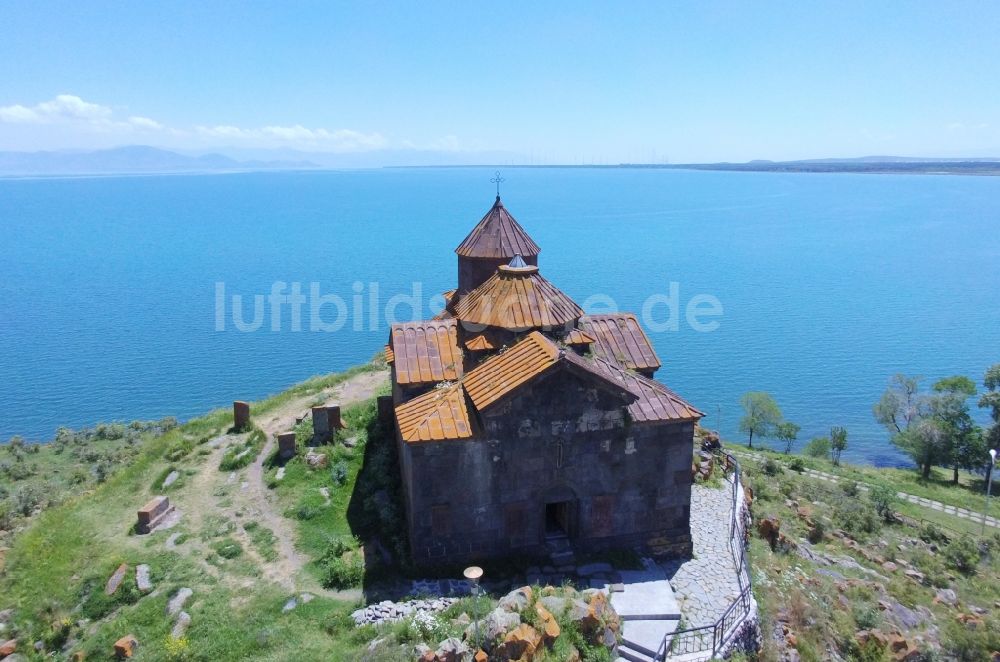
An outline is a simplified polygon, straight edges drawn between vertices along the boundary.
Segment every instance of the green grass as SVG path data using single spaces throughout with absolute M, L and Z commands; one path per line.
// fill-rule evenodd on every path
M 182 495 L 211 450 L 203 443 L 229 429 L 233 415 L 228 408 L 210 412 L 160 436 L 146 433 L 103 483 L 71 484 L 66 478 L 76 467 L 68 454 L 57 455 L 49 446 L 27 456 L 25 460 L 49 467 L 24 479 L 58 497 L 9 542 L 0 579 L 0 609 L 14 608 L 13 632 L 21 643 L 19 650 L 30 649 L 32 641 L 43 640 L 56 647 L 68 636 L 80 643 L 71 650 L 82 650 L 88 659 L 108 659 L 113 642 L 128 632 L 139 638 L 141 660 L 191 659 L 196 660 L 237 659 L 267 660 L 304 659 L 357 660 L 368 640 L 342 625 L 355 603 L 319 598 L 284 615 L 281 610 L 289 596 L 283 589 L 259 579 L 260 569 L 236 538 L 235 524 L 208 516 L 200 528 L 189 531 L 186 517 L 176 529 L 139 537 L 131 534 L 138 507 L 159 490 L 163 480 L 174 468 L 182 474 L 171 493 Z M 307 397 L 372 368 L 366 365 L 341 374 L 313 378 L 273 398 L 252 405 L 252 414 L 263 415 L 296 396 Z M 173 623 L 163 614 L 167 598 L 184 585 L 196 592 L 185 608 L 194 619 L 183 643 L 167 640 Z M 249 522 L 244 528 L 254 552 L 267 561 L 277 557 L 273 532 Z M 134 568 L 141 563 L 150 564 L 157 593 L 152 596 L 139 596 L 134 587 Z M 130 574 L 114 599 L 103 596 L 104 583 L 120 562 L 129 563 Z M 345 513 L 351 487 L 330 488 L 338 510 Z M 164 543 L 172 532 L 180 532 L 177 550 L 165 550 Z M 83 610 L 96 619 L 81 629 L 75 625 Z M 114 446 L 108 439 L 90 441 L 100 453 Z M 252 592 L 243 587 L 248 578 L 254 581 Z M 0 481 L 0 486 L 10 492 L 10 483 Z
M 266 441 L 264 433 L 259 428 L 254 428 L 242 443 L 234 444 L 227 449 L 220 461 L 219 467 L 220 471 L 235 471 L 251 464 L 261 452 Z
M 755 535 L 749 547 L 755 595 L 761 607 L 762 628 L 766 633 L 774 631 L 779 614 L 795 636 L 801 660 L 828 660 L 830 650 L 847 659 L 883 659 L 884 651 L 861 649 L 854 640 L 855 631 L 875 627 L 887 632 L 899 626 L 888 613 L 879 608 L 879 601 L 897 601 L 909 609 L 925 608 L 933 620 L 927 627 L 903 633 L 924 635 L 939 658 L 987 659 L 996 642 L 996 627 L 1000 625 L 992 607 L 1000 597 L 1000 536 L 989 536 L 979 544 L 990 551 L 980 557 L 972 573 L 955 564 L 953 549 L 960 549 L 963 531 L 978 537 L 978 528 L 960 518 L 906 504 L 896 504 L 896 510 L 908 516 L 935 520 L 939 533 L 946 537 L 933 540 L 935 549 L 920 541 L 925 524 L 909 520 L 890 522 L 872 516 L 874 509 L 867 494 L 849 495 L 839 486 L 786 470 L 767 474 L 762 463 L 747 458 L 741 461 L 747 482 L 754 488 L 754 520 L 776 516 L 783 534 L 795 544 L 802 544 L 817 521 L 824 523 L 825 533 L 813 545 L 814 551 L 837 557 L 847 556 L 885 578 L 841 565 L 815 565 L 792 550 L 774 552 Z M 940 587 L 955 589 L 964 612 L 975 606 L 988 610 L 985 626 L 974 631 L 955 627 L 956 609 L 933 601 Z M 772 637 L 766 637 L 760 660 L 776 660 L 781 656 Z M 925 574 L 923 584 L 903 575 L 904 560 Z M 845 527 L 860 547 L 856 550 L 833 533 Z M 839 573 L 847 579 L 842 581 L 817 573 L 820 569 Z M 890 560 L 901 566 L 895 571 L 882 567 L 881 560 Z
M 808 468 L 835 475 L 848 480 L 889 487 L 898 492 L 903 492 L 980 513 L 984 509 L 985 489 L 983 477 L 959 471 L 959 485 L 952 485 L 952 473 L 950 469 L 934 468 L 929 478 L 924 480 L 916 469 L 882 468 L 844 463 L 838 467 L 828 460 L 793 454 L 787 455 L 771 449 L 754 447 L 754 451 L 770 456 L 786 464 L 797 458 Z M 745 446 L 726 442 L 726 448 L 739 454 L 746 451 Z M 996 514 L 1000 514 L 1000 506 L 996 506 Z

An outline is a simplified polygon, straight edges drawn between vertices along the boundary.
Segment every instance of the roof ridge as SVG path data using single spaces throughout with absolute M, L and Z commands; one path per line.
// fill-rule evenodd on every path
M 516 254 L 531 256 L 537 256 L 541 249 L 503 205 L 498 196 L 494 204 L 454 251 L 461 256 L 479 258 L 511 258 Z

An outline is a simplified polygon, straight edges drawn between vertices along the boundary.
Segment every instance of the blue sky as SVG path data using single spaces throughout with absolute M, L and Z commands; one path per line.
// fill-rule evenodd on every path
M 303 150 L 352 152 L 391 149 L 512 152 L 534 163 L 680 162 L 899 154 L 929 156 L 1000 156 L 1000 2 L 657 2 L 441 3 L 33 2 L 24 0 L 0 3 L 0 150 L 25 150 L 145 144 L 184 149 L 285 147 Z

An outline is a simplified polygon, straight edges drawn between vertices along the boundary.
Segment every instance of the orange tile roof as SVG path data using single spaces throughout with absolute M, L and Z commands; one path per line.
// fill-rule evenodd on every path
M 484 351 L 496 349 L 498 348 L 489 337 L 488 334 L 483 333 L 466 340 L 464 344 L 466 348 L 472 351 Z
M 472 437 L 472 428 L 464 392 L 460 383 L 443 388 L 437 388 L 396 406 L 395 411 L 398 425 L 402 439 L 408 443 L 465 439 Z
M 633 422 L 693 421 L 702 418 L 704 414 L 663 384 L 659 382 L 623 368 L 611 361 L 599 358 L 581 359 L 591 363 L 595 369 L 604 373 L 636 396 L 636 400 L 627 407 Z
M 390 364 L 395 361 L 395 356 L 391 344 L 386 344 L 384 350 L 384 352 L 386 363 Z
M 612 361 L 624 368 L 632 370 L 657 369 L 662 365 L 648 338 L 633 313 L 614 313 L 601 315 L 590 315 L 580 319 L 579 327 L 597 340 L 591 345 L 595 355 Z
M 550 340 L 535 330 L 505 351 L 488 359 L 467 374 L 463 382 L 465 389 L 477 410 L 482 410 L 495 402 L 521 385 L 546 371 L 557 363 L 560 357 L 559 348 Z
M 593 344 L 596 340 L 593 336 L 579 328 L 574 328 L 565 336 L 564 341 L 568 344 Z
M 430 320 L 393 325 L 390 338 L 391 349 L 394 354 L 397 383 L 405 385 L 455 380 L 463 375 L 463 362 L 462 353 L 457 340 L 456 320 Z
M 459 256 L 478 258 L 511 258 L 518 254 L 525 256 L 537 256 L 541 250 L 515 219 L 511 216 L 498 197 L 493 206 L 456 249 L 455 251 Z
M 502 265 L 496 273 L 481 285 L 465 296 L 455 305 L 453 315 L 463 322 L 520 331 L 535 328 L 552 328 L 566 324 L 580 318 L 584 312 L 576 303 L 541 276 L 535 266 L 515 268 Z

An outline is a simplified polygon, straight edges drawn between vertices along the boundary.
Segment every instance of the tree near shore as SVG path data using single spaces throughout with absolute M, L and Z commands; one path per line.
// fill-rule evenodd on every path
M 790 454 L 793 443 L 796 441 L 798 433 L 802 429 L 796 423 L 785 421 L 776 425 L 775 436 L 778 440 L 785 442 L 785 455 Z
M 901 374 L 896 374 L 891 378 L 889 386 L 883 394 L 879 402 L 874 405 L 873 410 L 876 420 L 887 428 L 891 434 L 901 433 L 926 416 L 928 407 L 927 399 L 919 391 L 921 378 L 917 376 L 911 377 Z
M 752 448 L 752 441 L 755 434 L 760 437 L 766 437 L 773 433 L 776 427 L 782 421 L 782 414 L 777 404 L 769 394 L 764 392 L 748 392 L 742 396 L 741 401 L 745 414 L 740 423 L 740 432 L 748 434 L 748 448 Z
M 954 376 L 939 380 L 933 387 L 934 394 L 930 398 L 931 416 L 938 422 L 945 437 L 948 458 L 953 470 L 952 482 L 957 485 L 959 481 L 959 470 L 963 468 L 972 471 L 981 470 L 985 463 L 986 449 L 982 431 L 971 418 L 968 401 L 977 393 L 976 384 L 966 376 Z
M 847 440 L 848 434 L 846 428 L 838 426 L 834 426 L 830 432 L 830 438 L 831 458 L 834 465 L 839 465 L 842 452 L 847 448 Z
M 995 364 L 987 370 L 984 379 L 984 385 L 988 391 L 979 398 L 979 408 L 989 408 L 993 424 L 984 436 L 984 449 L 1000 449 L 1000 364 Z M 987 473 L 987 483 L 990 477 L 990 473 L 993 467 L 986 463 Z

